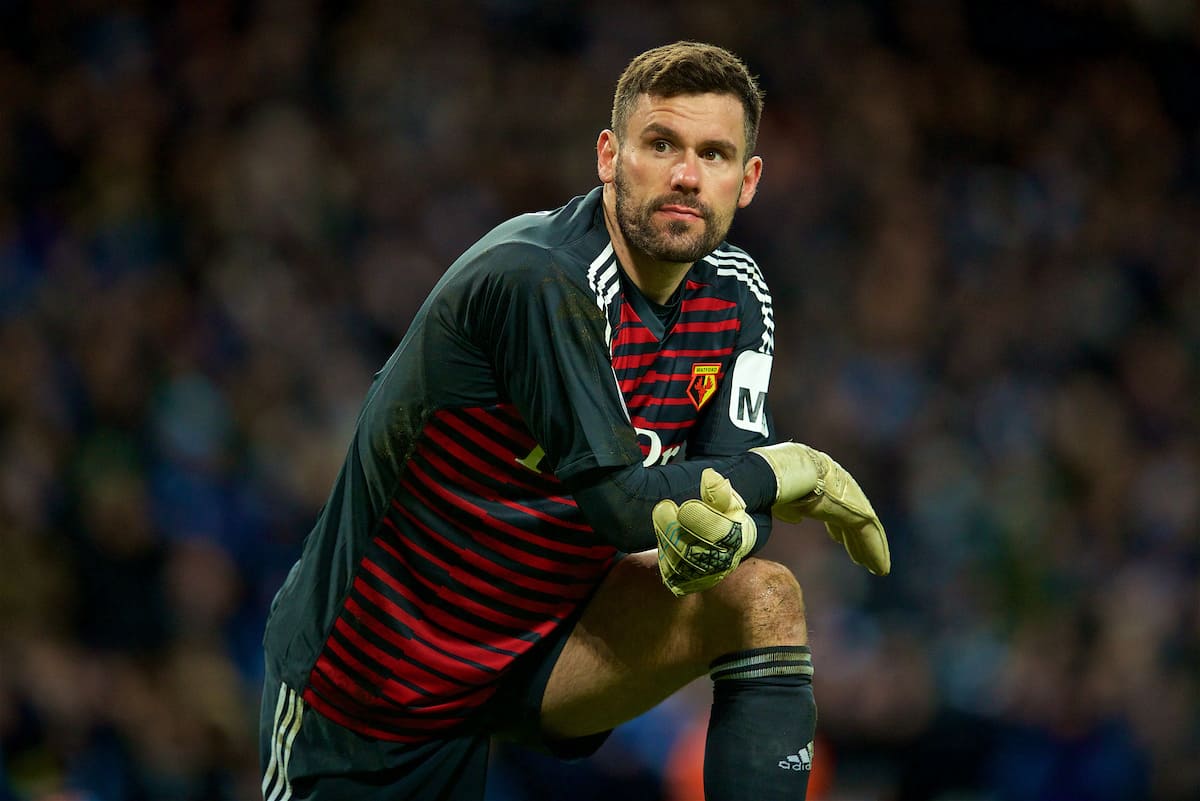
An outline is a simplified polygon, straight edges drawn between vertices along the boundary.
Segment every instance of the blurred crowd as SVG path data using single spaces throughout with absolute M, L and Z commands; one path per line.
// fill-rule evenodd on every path
M 710 40 L 742 54 L 768 93 L 759 147 L 766 166 L 758 199 L 737 218 L 730 239 L 754 254 L 773 289 L 779 333 L 771 397 L 781 433 L 831 452 L 861 480 L 890 530 L 893 575 L 870 578 L 814 525 L 778 525 L 766 554 L 790 564 L 806 591 L 820 712 L 812 801 L 1194 801 L 1200 793 L 1200 14 L 1189 0 L 686 2 L 540 2 L 533 0 L 175 2 L 0 1 L 0 801 L 249 801 L 258 795 L 256 728 L 264 614 L 339 468 L 361 398 L 432 284 L 459 252 L 507 215 L 557 206 L 596 185 L 594 150 L 620 69 L 641 49 L 681 38 Z M 616 733 L 595 759 L 561 767 L 515 751 L 497 754 L 489 801 L 694 801 L 709 689 L 702 681 Z

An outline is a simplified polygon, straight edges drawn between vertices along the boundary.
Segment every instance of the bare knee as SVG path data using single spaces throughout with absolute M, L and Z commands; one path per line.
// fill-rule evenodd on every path
M 806 645 L 807 641 L 804 601 L 800 585 L 786 566 L 769 560 L 751 558 L 744 562 L 718 585 L 704 594 L 704 611 L 706 638 L 713 656 L 741 649 L 779 645 Z

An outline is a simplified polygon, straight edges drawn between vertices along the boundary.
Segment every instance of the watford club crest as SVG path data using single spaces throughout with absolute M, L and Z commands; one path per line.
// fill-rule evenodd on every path
M 715 393 L 717 388 L 717 377 L 720 371 L 720 364 L 692 364 L 691 378 L 687 390 L 687 396 L 698 411 Z

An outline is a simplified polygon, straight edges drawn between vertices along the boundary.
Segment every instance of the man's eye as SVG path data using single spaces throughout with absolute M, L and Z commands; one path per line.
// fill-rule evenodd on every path
M 702 152 L 702 158 L 713 161 L 723 159 L 723 154 L 719 151 L 714 149 L 710 149 Z
M 667 152 L 670 148 L 670 144 L 664 140 L 657 140 L 652 143 L 652 147 L 655 152 Z

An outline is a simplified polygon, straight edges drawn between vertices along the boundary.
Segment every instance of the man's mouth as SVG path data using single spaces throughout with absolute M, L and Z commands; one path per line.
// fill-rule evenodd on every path
M 703 219 L 703 214 L 699 209 L 688 206 L 676 204 L 666 204 L 659 207 L 658 211 L 670 217 L 677 219 Z

